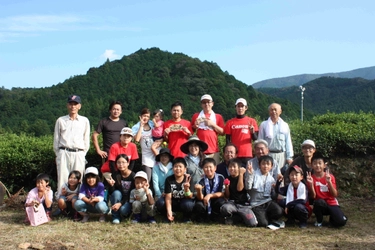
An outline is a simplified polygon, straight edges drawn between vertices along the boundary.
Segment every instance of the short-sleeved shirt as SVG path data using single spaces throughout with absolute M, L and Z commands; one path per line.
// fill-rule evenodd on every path
M 225 189 L 223 182 L 224 184 L 224 177 L 222 175 L 218 174 L 215 175 L 218 175 L 219 184 L 218 185 L 218 190 L 215 192 L 224 192 L 224 187 Z M 202 192 L 203 196 L 206 196 L 207 194 L 207 192 L 205 184 L 205 180 L 203 177 L 199 182 L 199 183 L 203 188 L 202 187 Z M 211 191 L 214 187 L 214 178 L 208 180 L 210 187 Z
M 201 129 L 197 128 L 197 135 L 200 140 L 205 142 L 208 146 L 208 149 L 203 153 L 208 154 L 210 154 L 215 153 L 220 151 L 218 141 L 218 133 L 214 130 L 206 129 Z M 224 129 L 224 121 L 223 117 L 219 114 L 215 113 L 216 119 L 216 124 L 220 127 Z M 192 117 L 191 125 L 192 124 L 193 125 L 199 115 L 199 113 L 195 113 Z M 207 119 L 210 117 L 210 114 L 205 114 Z
M 103 165 L 101 169 L 101 173 L 110 172 L 109 161 L 115 161 L 117 156 L 120 154 L 125 154 L 129 157 L 129 161 L 137 160 L 139 158 L 137 148 L 135 144 L 131 142 L 130 142 L 126 148 L 122 147 L 120 142 L 116 142 L 118 143 L 113 144 L 110 149 L 108 159 Z M 115 165 L 115 167 L 117 171 L 117 167 Z
M 326 180 L 326 176 L 324 175 L 323 177 L 319 178 L 314 175 L 312 175 L 313 181 L 313 185 L 316 195 L 315 200 L 320 199 L 322 199 L 326 201 L 328 205 L 334 206 L 335 205 L 339 205 L 337 199 L 330 194 L 329 188 L 328 184 Z M 330 174 L 333 187 L 336 189 L 336 184 L 335 177 L 331 174 Z
M 172 176 L 167 177 L 165 183 L 165 188 L 164 193 L 167 194 L 171 193 L 172 197 L 172 199 L 183 199 L 185 198 L 183 184 L 186 180 L 186 176 L 184 176 L 184 178 L 182 182 L 178 183 L 174 175 L 170 175 Z
M 108 117 L 101 120 L 100 120 L 95 131 L 100 134 L 102 133 L 103 135 L 103 150 L 109 153 L 110 147 L 115 143 L 119 141 L 120 135 L 122 128 L 127 127 L 127 122 L 123 119 L 121 118 L 117 121 L 113 121 Z
M 165 129 L 170 128 L 171 130 L 169 134 L 168 135 L 168 148 L 170 149 L 171 153 L 175 158 L 178 157 L 183 157 L 187 154 L 184 154 L 180 149 L 181 145 L 185 143 L 187 140 L 189 135 L 184 132 L 181 128 L 182 127 L 187 127 L 191 133 L 193 133 L 191 125 L 189 121 L 182 119 L 178 122 L 174 122 L 176 121 L 170 120 L 166 121 L 163 125 L 163 127 L 164 131 Z
M 236 177 L 228 176 L 228 178 L 230 181 L 229 189 L 230 193 L 229 201 L 230 200 L 231 200 L 238 204 L 244 205 L 247 201 L 248 203 L 247 192 L 245 188 L 245 187 L 240 191 L 237 190 L 238 180 L 239 180 L 239 176 Z
M 224 131 L 226 135 L 230 135 L 232 143 L 237 146 L 238 150 L 237 157 L 253 157 L 252 150 L 252 141 L 251 132 L 248 125 L 252 125 L 254 128 L 254 132 L 257 132 L 259 129 L 256 120 L 252 118 L 246 116 L 242 118 L 233 118 L 229 120 L 226 124 Z
M 135 188 L 134 179 L 135 173 L 133 172 L 128 176 L 127 177 L 123 177 L 119 171 L 118 171 L 114 177 L 113 178 L 115 181 L 115 183 L 113 187 L 110 191 L 111 193 L 115 190 L 119 190 L 121 192 L 122 196 L 121 204 L 125 204 L 125 202 L 129 202 L 130 192 L 131 190 Z

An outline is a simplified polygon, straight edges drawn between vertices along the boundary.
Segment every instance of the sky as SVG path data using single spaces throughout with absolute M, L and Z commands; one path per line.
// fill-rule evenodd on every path
M 108 59 L 112 61 L 131 54 L 140 49 L 155 47 L 174 53 L 180 52 L 192 57 L 217 63 L 223 71 L 227 71 L 240 81 L 249 84 L 268 79 L 307 73 L 316 74 L 346 71 L 366 67 L 375 66 L 375 33 L 372 28 L 375 21 L 375 1 L 329 0 L 302 1 L 276 0 L 238 0 L 234 1 L 222 0 L 178 1 L 174 0 L 132 1 L 128 0 L 96 1 L 77 0 L 51 1 L 2 0 L 0 4 L 0 87 L 9 88 L 34 88 L 49 87 L 63 82 L 72 76 L 86 74 L 90 67 L 99 67 Z

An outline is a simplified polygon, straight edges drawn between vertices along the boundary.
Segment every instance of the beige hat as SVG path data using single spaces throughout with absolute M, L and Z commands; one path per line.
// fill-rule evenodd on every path
M 206 100 L 213 101 L 212 97 L 210 95 L 206 94 L 201 97 L 201 101 L 204 100 Z
M 240 98 L 236 100 L 235 106 L 239 103 L 241 103 L 245 106 L 247 106 L 247 102 L 244 98 Z
M 124 135 L 125 134 L 133 136 L 132 129 L 128 127 L 124 127 L 121 131 L 121 133 L 119 134 Z
M 139 177 L 145 179 L 147 182 L 148 180 L 147 173 L 143 171 L 139 171 L 135 174 L 134 179 Z
M 311 146 L 315 148 L 315 144 L 314 141 L 313 141 L 309 139 L 305 140 L 301 145 L 302 148 L 304 146 L 307 145 Z

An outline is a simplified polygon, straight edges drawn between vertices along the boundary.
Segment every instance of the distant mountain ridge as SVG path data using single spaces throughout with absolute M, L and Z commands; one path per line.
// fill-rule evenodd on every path
M 373 67 L 368 67 L 356 69 L 349 71 L 335 73 L 315 74 L 303 74 L 285 77 L 275 78 L 265 80 L 257 82 L 252 85 L 254 89 L 265 88 L 280 88 L 292 86 L 299 86 L 316 79 L 324 76 L 328 77 L 345 78 L 361 78 L 369 80 L 375 79 L 375 66 L 371 66 Z

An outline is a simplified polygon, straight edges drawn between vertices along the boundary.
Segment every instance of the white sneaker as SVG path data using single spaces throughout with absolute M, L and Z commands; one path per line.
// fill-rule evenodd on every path
M 314 223 L 315 227 L 322 227 L 322 223 L 318 223 L 317 221 Z

